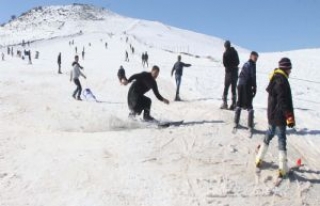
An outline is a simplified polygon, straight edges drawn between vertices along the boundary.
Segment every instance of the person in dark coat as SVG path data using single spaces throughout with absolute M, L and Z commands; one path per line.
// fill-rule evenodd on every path
M 230 110 L 234 110 L 236 107 L 236 103 L 237 95 L 236 90 L 238 78 L 238 67 L 240 63 L 238 54 L 235 48 L 231 47 L 231 43 L 230 41 L 226 41 L 224 45 L 225 47 L 225 51 L 223 55 L 223 64 L 225 68 L 225 75 L 224 90 L 222 98 L 223 99 L 223 103 L 221 107 L 221 109 L 228 109 L 228 108 L 227 100 L 229 87 L 231 86 L 232 98 L 232 103 L 230 107 L 229 108 Z
M 149 62 L 148 61 L 149 57 L 147 52 L 145 52 L 145 63 L 148 68 L 149 66 Z
M 234 123 L 235 121 L 235 127 L 238 127 L 241 113 L 241 109 L 245 109 L 248 110 L 249 115 L 248 116 L 248 127 L 253 130 L 254 124 L 254 112 L 252 103 L 257 91 L 256 76 L 256 63 L 258 59 L 258 53 L 254 51 L 252 52 L 251 52 L 249 61 L 244 64 L 240 73 L 239 77 L 238 90 L 238 94 L 237 107 L 236 109 Z
M 270 142 L 276 134 L 278 137 L 279 159 L 279 177 L 284 177 L 288 174 L 287 157 L 286 131 L 286 127 L 293 128 L 295 125 L 295 121 L 294 110 L 291 91 L 290 85 L 288 79 L 292 69 L 292 65 L 289 58 L 282 58 L 279 62 L 279 68 L 274 70 L 271 76 L 269 84 L 267 88 L 268 95 L 268 119 L 269 127 L 263 142 L 260 146 L 258 153 L 256 157 L 256 166 L 261 167 L 262 160 L 263 160 L 268 149 Z
M 127 51 L 125 51 L 125 61 L 128 62 L 129 62 L 129 55 Z
M 160 95 L 157 84 L 156 80 L 159 74 L 160 70 L 158 66 L 153 66 L 151 72 L 144 72 L 131 76 L 127 81 L 123 79 L 121 82 L 125 85 L 132 83 L 128 93 L 128 106 L 130 110 L 129 118 L 133 118 L 137 115 L 139 115 L 144 111 L 143 117 L 144 121 L 155 121 L 155 119 L 150 115 L 151 105 L 152 102 L 150 98 L 146 97 L 145 95 L 151 88 L 158 99 L 166 104 L 169 104 L 169 101 Z
M 61 62 L 62 64 L 61 56 L 61 52 L 60 52 L 57 59 L 58 67 L 58 74 L 62 74 L 61 69 Z
M 178 59 L 178 60 L 174 65 L 171 72 L 171 75 L 172 77 L 175 71 L 176 86 L 177 86 L 176 92 L 175 101 L 181 101 L 181 99 L 179 95 L 181 82 L 182 77 L 183 73 L 183 68 L 185 67 L 189 67 L 193 65 L 189 64 L 188 64 L 181 62 L 181 57 L 179 54 Z
M 142 64 L 144 68 L 145 65 L 145 53 L 142 53 L 142 58 L 141 56 L 142 60 Z

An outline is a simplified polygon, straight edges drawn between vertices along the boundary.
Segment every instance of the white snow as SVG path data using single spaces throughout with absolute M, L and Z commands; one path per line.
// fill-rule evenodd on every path
M 66 205 L 70 206 L 143 205 L 153 206 L 236 205 L 320 205 L 320 173 L 319 84 L 320 72 L 319 49 L 271 53 L 261 53 L 257 64 L 258 94 L 254 101 L 257 133 L 251 140 L 244 130 L 232 135 L 233 112 L 219 110 L 225 72 L 221 62 L 224 40 L 175 28 L 156 22 L 127 18 L 95 7 L 73 6 L 44 7 L 45 12 L 33 12 L 19 22 L 13 22 L 0 29 L 0 45 L 20 43 L 22 39 L 36 41 L 29 46 L 34 57 L 35 50 L 40 52 L 40 60 L 33 59 L 32 65 L 16 57 L 6 56 L 4 61 L 0 61 L 0 206 L 7 206 L 57 206 Z M 255 148 L 261 141 L 267 126 L 266 112 L 267 102 L 266 88 L 269 74 L 283 55 L 291 58 L 294 66 L 290 81 L 292 89 L 297 123 L 296 131 L 289 129 L 288 134 L 288 151 L 289 165 L 294 165 L 297 159 L 301 157 L 305 166 L 291 181 L 287 180 L 278 188 L 273 188 L 277 172 L 277 138 L 272 141 L 266 160 L 271 165 L 256 176 L 254 164 Z M 175 84 L 170 72 L 178 54 L 182 53 L 182 60 L 194 66 L 185 69 L 180 96 L 186 101 L 166 105 L 158 101 L 152 93 L 147 93 L 152 99 L 152 116 L 164 120 L 185 120 L 184 126 L 160 129 L 127 122 L 128 110 L 126 101 L 128 88 L 120 85 L 116 76 L 119 66 L 123 65 L 128 75 L 143 71 L 141 63 L 141 53 L 147 51 L 150 56 L 150 65 L 160 65 L 161 71 L 158 81 L 160 93 L 172 101 L 175 91 Z M 101 103 L 75 101 L 71 95 L 76 86 L 68 80 L 76 45 L 81 53 L 84 45 L 86 50 L 85 60 L 80 60 L 88 79 L 81 79 L 83 88 L 89 88 Z M 124 62 L 125 50 L 129 50 L 129 43 L 135 47 L 136 53 L 129 55 L 130 63 Z M 243 65 L 250 51 L 237 47 Z M 57 74 L 57 55 L 62 52 L 62 75 Z M 247 114 L 243 110 L 241 122 L 245 125 Z M 41 23 L 46 14 L 48 24 Z M 59 23 L 65 25 L 61 30 L 57 29 Z M 75 40 L 75 46 L 69 46 L 71 40 Z M 76 15 L 79 10 L 88 12 L 81 12 L 82 16 Z M 75 36 L 81 29 L 84 34 Z M 6 54 L 6 46 L 0 51 Z M 24 48 L 15 45 L 15 50 Z M 56 14 L 64 12 L 66 17 Z M 31 21 L 35 26 L 29 27 Z M 109 48 L 105 49 L 105 41 Z

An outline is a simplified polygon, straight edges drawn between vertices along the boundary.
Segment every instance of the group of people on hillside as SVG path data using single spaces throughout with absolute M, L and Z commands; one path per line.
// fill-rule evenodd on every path
M 287 126 L 291 128 L 295 126 L 295 121 L 293 104 L 290 86 L 288 79 L 292 69 L 292 65 L 289 58 L 284 57 L 279 61 L 278 66 L 272 73 L 267 89 L 268 95 L 268 120 L 269 126 L 263 141 L 256 155 L 256 167 L 261 167 L 264 158 L 271 140 L 277 134 L 279 145 L 279 177 L 286 177 L 289 171 L 287 164 L 286 131 Z M 231 46 L 230 40 L 224 43 L 225 49 L 223 56 L 223 64 L 225 68 L 225 78 L 221 109 L 234 110 L 234 128 L 238 127 L 242 109 L 248 111 L 248 128 L 253 130 L 254 126 L 254 113 L 253 100 L 257 92 L 256 64 L 260 55 L 255 51 L 251 52 L 248 60 L 242 67 L 239 74 L 239 66 L 240 62 L 238 54 L 235 48 Z M 170 104 L 169 100 L 165 98 L 160 94 L 156 80 L 160 72 L 160 68 L 156 65 L 152 67 L 151 72 L 144 72 L 133 75 L 127 79 L 123 66 L 118 71 L 118 77 L 121 84 L 126 85 L 133 83 L 129 89 L 127 99 L 129 110 L 129 117 L 134 118 L 143 113 L 143 120 L 149 122 L 157 122 L 151 115 L 151 107 L 152 103 L 151 99 L 145 96 L 148 91 L 152 90 L 156 98 L 166 104 Z M 82 88 L 79 80 L 80 76 L 87 78 L 81 71 L 83 68 L 79 63 L 79 57 L 75 55 L 75 60 L 72 64 L 73 68 L 71 74 L 70 81 L 75 82 L 76 88 L 72 96 L 77 100 L 81 100 L 81 94 Z M 193 65 L 182 62 L 180 54 L 172 69 L 171 75 L 175 74 L 176 86 L 176 94 L 174 100 L 179 102 L 181 99 L 179 95 L 184 66 L 185 68 Z M 231 104 L 228 108 L 228 92 L 231 86 Z
M 142 54 L 142 66 L 144 67 L 148 67 L 149 65 L 149 61 L 148 63 L 149 59 L 149 56 L 147 52 L 143 53 Z

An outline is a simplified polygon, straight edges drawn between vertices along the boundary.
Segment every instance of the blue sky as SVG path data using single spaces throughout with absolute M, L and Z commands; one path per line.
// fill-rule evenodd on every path
M 90 0 L 75 0 L 71 1 L 67 0 L 29 0 L 25 1 L 19 0 L 1 0 L 0 5 L 0 22 L 5 22 L 9 19 L 11 15 L 18 15 L 36 6 L 45 5 L 51 5 L 77 3 L 86 3 L 104 7 L 122 15 L 132 17 L 144 19 L 160 21 L 166 24 L 215 36 L 224 39 L 229 39 L 236 44 L 249 49 L 261 52 L 270 51 L 280 51 L 307 48 L 320 48 L 320 0 L 196 0 Z

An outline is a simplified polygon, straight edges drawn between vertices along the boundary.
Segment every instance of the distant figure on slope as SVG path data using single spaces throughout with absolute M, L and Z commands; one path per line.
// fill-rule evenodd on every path
M 108 43 L 106 42 L 105 44 L 105 48 L 108 49 Z
M 145 52 L 145 63 L 148 68 L 149 66 L 149 65 L 148 61 L 149 57 L 147 52 Z
M 142 58 L 141 56 L 142 60 L 142 64 L 144 68 L 145 66 L 145 53 L 142 53 Z
M 60 52 L 57 59 L 58 67 L 58 74 L 62 74 L 61 69 L 61 62 L 62 64 L 61 56 L 61 52 Z
M 5 61 L 5 55 L 2 51 L 2 61 Z
M 292 69 L 292 65 L 289 58 L 282 58 L 279 62 L 279 68 L 274 70 L 273 74 L 271 76 L 269 84 L 267 88 L 267 92 L 269 93 L 268 100 L 268 118 L 269 128 L 256 156 L 256 166 L 260 167 L 267 151 L 270 142 L 276 134 L 278 136 L 279 158 L 279 177 L 286 177 L 289 170 L 287 165 L 286 130 L 286 126 L 292 129 L 295 125 L 294 111 L 291 90 L 290 85 L 288 79 Z
M 125 61 L 128 62 L 129 62 L 129 55 L 127 51 L 125 51 Z
M 177 62 L 175 63 L 171 72 L 171 76 L 173 76 L 174 71 L 175 73 L 176 87 L 177 85 L 176 92 L 175 101 L 181 101 L 181 99 L 179 95 L 181 82 L 183 73 L 183 68 L 185 67 L 189 67 L 193 65 L 189 64 L 186 64 L 182 62 L 181 61 L 181 57 L 179 54 Z
M 129 118 L 133 118 L 137 115 L 139 115 L 144 111 L 143 117 L 144 121 L 151 122 L 156 121 L 150 114 L 151 107 L 151 103 L 152 103 L 151 99 L 143 95 L 147 93 L 151 88 L 158 99 L 166 104 L 169 104 L 169 101 L 161 96 L 159 92 L 156 80 L 159 74 L 160 70 L 158 66 L 153 66 L 151 72 L 143 72 L 132 76 L 127 80 L 120 81 L 125 85 L 129 83 L 133 82 L 129 90 L 128 95 L 128 106 L 130 110 Z
M 221 109 L 228 109 L 227 99 L 228 95 L 228 91 L 231 84 L 232 99 L 232 103 L 230 107 L 228 108 L 233 111 L 236 107 L 236 103 L 237 95 L 236 90 L 238 78 L 238 66 L 240 63 L 238 54 L 234 47 L 231 47 L 231 45 L 230 41 L 226 41 L 224 45 L 225 47 L 225 51 L 223 55 L 223 64 L 225 68 L 225 75 L 224 90 L 222 98 L 223 99 L 223 103 L 221 107 Z
M 235 114 L 235 118 L 234 120 L 236 129 L 239 125 L 239 122 L 241 113 L 241 109 L 245 109 L 249 111 L 248 118 L 248 127 L 252 130 L 254 126 L 254 117 L 253 102 L 253 98 L 255 97 L 257 89 L 256 78 L 256 63 L 258 59 L 258 53 L 254 51 L 252 51 L 250 55 L 250 57 L 249 61 L 244 64 L 241 71 L 239 76 L 238 91 L 238 97 L 237 106 Z
M 73 69 L 72 70 L 70 74 L 70 81 L 74 80 L 73 81 L 76 85 L 77 87 L 72 96 L 74 98 L 81 101 L 81 97 L 82 87 L 79 79 L 80 77 L 81 76 L 85 78 L 86 80 L 86 76 L 79 70 L 84 68 L 78 63 L 79 61 L 79 56 L 77 55 L 75 56 L 75 60 L 72 64 Z
M 85 58 L 85 49 L 83 47 L 82 54 L 82 60 L 86 59 Z
M 79 53 L 78 52 L 77 47 L 75 47 L 75 54 Z
M 31 54 L 31 50 L 28 51 L 28 56 L 29 64 L 32 64 Z

